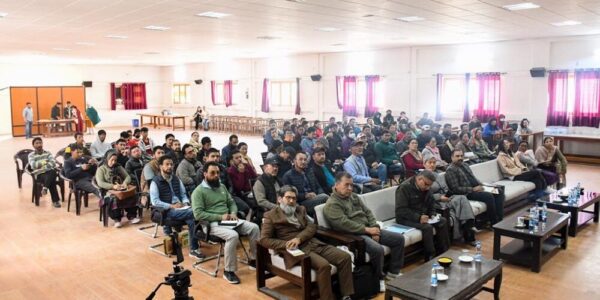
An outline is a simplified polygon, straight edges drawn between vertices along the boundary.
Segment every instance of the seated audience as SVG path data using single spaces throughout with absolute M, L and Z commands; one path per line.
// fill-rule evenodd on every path
M 247 165 L 256 171 L 257 170 L 252 160 L 248 154 L 248 147 L 247 143 L 243 142 L 242 142 L 238 144 L 238 149 L 239 149 L 242 156 L 242 163 Z
M 390 124 L 395 121 L 393 120 L 395 119 L 392 114 L 392 111 L 388 109 L 387 111 L 386 109 L 386 114 L 383 119 L 382 121 L 388 123 L 386 124 Z M 383 125 L 381 124 L 376 124 L 379 125 Z
M 127 142 L 127 148 L 131 149 L 132 147 L 137 146 L 139 145 L 139 141 L 141 136 L 141 130 L 138 128 L 137 128 L 133 131 L 133 135 Z
M 557 174 L 559 177 L 559 184 L 557 188 L 561 189 L 560 188 L 566 184 L 567 161 L 561 151 L 554 144 L 554 138 L 550 136 L 546 136 L 543 140 L 543 146 L 536 149 L 535 153 L 535 157 L 538 163 L 538 168 Z
M 284 148 L 286 147 L 290 147 L 294 148 L 295 151 L 300 151 L 301 149 L 300 143 L 296 140 L 295 141 L 295 136 L 294 132 L 290 129 L 289 129 L 285 131 L 284 139 L 283 140 L 283 144 Z
M 309 215 L 314 216 L 314 207 L 325 202 L 329 196 L 323 192 L 322 187 L 318 184 L 313 171 L 307 168 L 308 162 L 307 163 L 308 158 L 307 154 L 303 152 L 299 152 L 295 154 L 294 165 L 292 169 L 285 173 L 281 182 L 286 185 L 293 185 L 298 191 L 298 203 L 306 207 Z
M 404 263 L 404 235 L 386 230 L 380 228 L 373 213 L 353 191 L 353 185 L 352 176 L 345 172 L 341 172 L 336 175 L 336 183 L 332 194 L 327 201 L 323 211 L 325 217 L 333 230 L 335 230 L 360 236 L 362 237 L 365 243 L 365 251 L 369 254 L 371 263 L 377 276 L 380 278 L 380 291 L 385 292 L 385 283 L 386 273 L 384 273 L 384 251 L 382 245 L 388 246 L 391 250 L 388 268 L 387 277 L 391 279 L 395 278 L 401 275 L 401 269 Z
M 458 143 L 460 142 L 460 137 L 456 134 L 451 134 L 449 138 L 444 142 L 442 147 L 440 149 L 440 155 L 443 160 L 447 163 L 451 163 L 451 155 L 452 151 L 456 148 Z
M 270 148 L 268 148 L 268 153 L 266 157 L 266 158 L 270 158 L 275 157 L 282 151 L 284 147 L 282 142 L 278 140 L 274 140 L 271 144 Z
M 474 151 L 473 152 L 480 160 L 485 161 L 495 159 L 496 155 L 488 146 L 488 144 L 483 138 L 481 129 L 474 129 L 473 134 L 468 144 L 470 149 Z
M 116 151 L 111 149 L 112 150 L 107 151 L 102 164 L 97 170 L 95 177 L 97 185 L 102 189 L 107 191 L 107 195 L 110 195 L 111 191 L 120 191 L 126 189 L 131 182 L 131 178 L 125 169 L 117 163 L 117 155 Z M 133 224 L 138 224 L 141 220 L 138 216 L 137 196 L 135 196 L 122 200 L 112 196 L 104 198 L 102 205 L 109 205 L 109 217 L 114 220 L 114 227 L 118 228 L 122 227 L 121 220 L 123 216 L 123 210 L 125 210 L 127 219 Z M 104 203 L 104 201 L 109 201 L 108 203 Z
M 183 183 L 177 176 L 173 174 L 173 159 L 168 156 L 161 156 L 158 161 L 160 168 L 160 174 L 154 177 L 151 183 L 149 193 L 152 206 L 166 210 L 166 218 L 175 221 L 184 221 L 188 226 L 189 237 L 190 257 L 202 259 L 206 256 L 200 252 L 199 246 L 199 242 L 195 234 L 195 221 L 193 212 Z M 194 152 L 189 144 L 190 152 Z
M 445 123 L 443 127 L 443 130 L 441 135 L 443 136 L 444 140 L 448 140 L 452 134 L 452 124 L 448 123 Z M 441 144 L 443 143 L 439 143 L 437 144 Z
M 195 131 L 193 132 L 192 132 L 190 141 L 187 143 L 189 144 L 193 147 L 197 154 L 198 153 L 199 153 L 202 148 L 202 144 L 200 142 L 199 137 L 199 133 Z
M 390 141 L 391 143 L 395 143 L 400 131 L 398 130 L 396 125 L 394 124 L 390 124 L 388 128 L 388 132 L 389 131 L 391 136 Z
M 173 151 L 173 142 L 175 139 L 174 135 L 170 133 L 169 133 L 165 135 L 165 143 L 162 145 L 165 155 L 175 158 L 175 154 Z
M 351 127 L 347 127 L 345 128 L 344 129 L 344 137 L 342 140 L 341 149 L 342 149 L 341 153 L 342 157 L 348 157 L 350 154 L 350 145 L 354 142 L 355 138 L 355 134 Z
M 401 154 L 402 159 L 406 170 L 405 169 L 406 178 L 413 176 L 417 173 L 424 168 L 423 163 L 423 157 L 421 153 L 418 149 L 418 144 L 416 140 L 412 139 L 408 145 L 408 150 Z
M 186 191 L 190 193 L 194 190 L 199 183 L 199 173 L 201 172 L 202 164 L 196 160 L 196 152 L 193 146 L 189 144 L 185 144 L 182 151 L 184 154 L 184 158 L 179 164 L 176 170 L 176 175 L 181 181 L 185 187 Z
M 224 258 L 225 264 L 223 278 L 230 283 L 235 284 L 239 284 L 240 280 L 235 273 L 237 270 L 237 247 L 240 235 L 248 235 L 250 248 L 249 254 L 250 260 L 249 265 L 254 268 L 256 267 L 256 242 L 259 240 L 260 232 L 258 225 L 237 218 L 237 207 L 226 187 L 220 182 L 221 168 L 217 161 L 212 161 L 205 164 L 203 168 L 204 181 L 196 188 L 192 194 L 192 204 L 194 216 L 196 220 L 210 222 L 210 234 L 219 238 L 225 240 L 225 245 Z M 234 227 L 230 226 L 219 225 L 220 220 L 238 221 L 238 225 Z
M 96 173 L 97 167 L 97 162 L 92 159 L 83 157 L 83 151 L 80 149 L 74 149 L 71 153 L 71 157 L 64 162 L 63 171 L 65 176 L 70 179 L 73 180 L 75 188 L 82 191 L 96 195 L 99 199 L 103 198 L 96 187 L 91 183 Z
M 461 132 L 459 136 L 460 140 L 457 144 L 455 148 L 456 149 L 460 149 L 462 152 L 463 150 L 465 162 L 467 162 L 470 164 L 474 163 L 478 163 L 482 161 L 473 151 L 470 146 L 471 136 L 469 133 L 465 132 Z
M 311 268 L 315 269 L 319 291 L 319 299 L 336 299 L 332 290 L 331 273 L 331 264 L 337 268 L 342 300 L 349 300 L 353 293 L 352 264 L 351 256 L 347 253 L 323 242 L 314 237 L 317 230 L 317 226 L 312 219 L 308 216 L 304 207 L 297 205 L 297 191 L 293 186 L 285 185 L 278 193 L 278 205 L 272 210 L 265 213 L 261 233 L 261 245 L 279 252 L 285 252 L 290 249 L 299 249 L 311 258 Z M 300 259 L 288 255 L 284 255 L 285 266 L 289 268 L 299 263 Z
M 279 165 L 278 175 L 277 176 L 279 180 L 282 180 L 284 175 L 290 170 L 292 169 L 292 161 L 295 156 L 297 152 L 291 147 L 285 147 L 276 157 L 274 157 L 278 159 Z
M 522 164 L 530 170 L 539 170 L 544 177 L 548 186 L 552 185 L 558 182 L 558 175 L 550 171 L 538 168 L 538 163 L 535 157 L 535 155 L 531 149 L 529 149 L 529 145 L 527 141 L 521 141 L 519 144 L 518 150 L 515 154 L 515 158 L 519 159 Z
M 438 147 L 437 148 L 437 143 L 436 139 L 432 137 L 430 141 L 425 147 L 422 151 L 422 156 L 433 156 L 436 160 L 436 164 L 437 168 L 444 170 L 447 167 L 448 163 L 441 158 L 440 151 Z
M 315 129 L 314 127 L 309 127 L 306 131 L 306 135 L 302 140 L 300 144 L 303 152 L 308 153 L 306 154 L 311 155 L 314 148 L 315 141 L 316 141 L 314 137 Z
M 326 149 L 322 147 L 318 147 L 313 150 L 312 158 L 309 167 L 314 174 L 318 184 L 322 187 L 323 191 L 327 194 L 331 194 L 333 185 L 335 184 L 335 173 L 333 168 L 327 159 L 326 154 Z
M 275 120 L 271 119 L 270 121 L 269 119 L 269 126 L 265 131 L 263 135 L 263 143 L 268 147 L 270 146 L 274 139 L 275 138 L 276 139 L 279 135 L 279 131 L 277 128 L 277 124 Z M 275 133 L 272 132 L 275 131 Z
M 140 184 L 137 181 L 141 178 L 136 178 L 139 171 L 140 176 L 146 162 L 143 158 L 141 150 L 138 145 L 134 145 L 130 150 L 130 156 L 126 164 L 125 163 L 125 168 L 128 173 L 136 184 Z
M 401 183 L 397 189 L 395 195 L 396 201 L 395 207 L 396 223 L 408 226 L 421 230 L 424 249 L 424 258 L 427 262 L 437 255 L 443 253 L 449 249 L 450 243 L 448 233 L 448 221 L 443 217 L 439 216 L 439 220 L 434 223 L 430 223 L 430 219 L 434 218 L 437 214 L 435 210 L 433 198 L 429 195 L 428 191 L 436 178 L 435 174 L 427 169 Z M 434 242 L 434 227 L 436 241 Z
M 117 163 L 123 167 L 125 167 L 126 164 L 129 159 L 129 150 L 128 150 L 126 145 L 127 145 L 126 141 L 121 138 L 115 142 L 115 150 L 117 154 Z
M 382 139 L 376 143 L 374 147 L 377 158 L 380 162 L 386 165 L 388 170 L 388 173 L 394 175 L 402 174 L 403 168 L 397 153 L 396 152 L 394 144 L 390 142 L 391 135 L 388 130 L 383 132 Z
M 482 128 L 482 127 L 481 123 L 476 114 L 473 114 L 469 123 L 468 126 L 469 131 L 474 131 L 472 130 L 478 128 Z
M 248 206 L 254 210 L 257 207 L 256 200 L 248 196 L 252 192 L 252 187 L 250 181 L 258 177 L 254 168 L 242 162 L 242 155 L 238 149 L 234 149 L 230 152 L 229 167 L 227 170 L 227 174 L 231 182 L 232 194 L 244 200 Z
M 441 125 L 437 123 L 434 123 L 432 127 L 431 132 L 432 138 L 433 136 L 436 140 L 436 144 L 439 145 L 443 145 L 445 141 L 449 138 L 442 134 L 440 134 L 440 131 Z M 448 125 L 452 126 L 450 124 L 446 124 L 444 125 Z
M 86 147 L 83 134 L 84 133 L 78 132 L 74 134 L 75 142 L 68 145 L 65 149 L 64 155 L 64 159 L 66 159 L 70 158 L 71 152 L 74 149 L 82 149 L 83 153 L 83 156 L 90 158 L 92 157 L 90 150 Z
M 411 140 L 415 139 L 411 134 L 407 134 L 403 136 L 403 139 L 397 142 L 396 141 L 395 148 L 397 153 L 404 153 L 407 149 L 408 151 L 408 145 Z
M 422 131 L 420 135 L 419 134 L 417 138 L 418 146 L 418 150 L 421 152 L 430 141 L 433 136 L 431 131 L 429 125 L 425 125 L 422 127 Z
M 315 138 L 322 138 L 324 135 L 323 128 L 321 122 L 317 120 L 315 120 L 313 124 L 313 127 L 315 127 Z
M 509 144 L 508 140 L 503 140 L 503 142 L 498 145 L 497 158 L 497 162 L 502 174 L 504 177 L 514 181 L 526 181 L 534 183 L 537 191 L 542 191 L 546 189 L 547 185 L 541 173 L 536 170 L 530 170 L 520 162 L 520 160 L 514 156 Z
M 362 192 L 366 193 L 381 189 L 382 185 L 387 181 L 387 170 L 385 165 L 376 162 L 369 167 L 366 162 L 363 154 L 365 146 L 363 140 L 358 140 L 353 143 L 351 149 L 351 154 L 345 161 L 343 166 L 345 171 L 351 175 L 354 183 L 362 186 Z
M 206 136 L 201 139 L 201 147 L 197 154 L 197 160 L 202 163 L 204 162 L 204 159 L 207 154 L 207 153 L 212 147 L 212 143 L 211 139 L 207 136 Z
M 228 161 L 231 156 L 231 153 L 233 150 L 238 148 L 238 136 L 234 134 L 229 136 L 229 144 L 222 148 L 221 153 L 221 163 L 226 166 L 228 167 L 229 165 L 229 161 Z
M 184 155 L 183 154 L 181 147 L 181 143 L 178 139 L 174 139 L 171 148 L 173 157 L 172 155 L 174 165 L 174 169 L 176 170 Z
M 361 132 L 361 128 L 356 125 L 356 119 L 354 118 L 350 118 L 348 125 L 352 130 L 353 133 L 354 131 L 354 136 L 355 136 Z
M 510 124 L 506 120 L 506 118 L 504 114 L 499 114 L 497 118 L 497 125 L 500 130 L 505 131 L 509 129 L 510 128 Z
M 104 157 L 105 153 L 112 148 L 111 144 L 107 142 L 105 142 L 106 138 L 106 134 L 105 130 L 99 130 L 97 139 L 91 144 L 90 148 L 90 152 L 93 158 L 99 159 L 103 157 Z
M 139 141 L 138 145 L 142 151 L 142 152 L 146 158 L 151 158 L 153 154 L 153 150 L 155 147 L 155 145 L 152 139 L 148 136 L 149 130 L 147 127 L 142 127 L 141 130 L 141 137 Z
M 156 176 L 161 173 L 160 172 L 160 167 L 158 163 L 159 158 L 166 154 L 165 153 L 162 146 L 155 146 L 153 150 L 153 155 L 152 160 L 151 160 L 144 166 L 143 170 L 142 175 L 144 179 L 142 182 L 142 186 L 144 186 L 144 182 L 146 181 L 150 181 Z
M 460 129 L 459 136 L 463 134 L 461 133 L 468 133 L 470 135 L 469 125 L 468 123 L 464 123 L 460 125 Z
M 32 144 L 34 151 L 28 154 L 28 159 L 29 165 L 36 181 L 41 182 L 44 188 L 41 193 L 46 195 L 46 191 L 49 189 L 53 207 L 57 208 L 61 207 L 59 195 L 57 189 L 57 185 L 56 181 L 57 179 L 56 162 L 53 156 L 50 152 L 43 149 L 43 140 L 39 137 L 33 137 Z
M 435 201 L 435 207 L 442 209 L 449 209 L 450 222 L 449 226 L 453 229 L 452 236 L 455 240 L 463 238 L 466 243 L 474 244 L 476 228 L 475 227 L 475 216 L 469 201 L 465 195 L 451 195 L 445 180 L 445 176 L 436 172 L 436 160 L 433 156 L 429 155 L 424 157 L 425 163 L 425 169 L 430 171 L 435 175 L 436 179 L 433 183 L 429 191 L 430 194 Z
M 520 123 L 516 133 L 515 134 L 516 139 L 517 137 L 517 141 L 521 141 L 521 135 L 529 135 L 533 133 L 532 129 L 529 126 L 529 121 L 527 118 L 523 118 Z
M 494 149 L 496 146 L 498 142 L 498 136 L 501 136 L 502 132 L 502 128 L 501 130 L 497 125 L 497 120 L 495 119 L 490 119 L 488 123 L 483 127 L 482 136 L 483 140 Z
M 426 125 L 430 127 L 433 125 L 433 119 L 432 121 L 429 117 L 429 113 L 425 112 L 422 117 L 416 124 L 416 125 L 418 128 L 422 128 Z
M 470 167 L 463 163 L 463 152 L 459 149 L 455 149 L 452 153 L 452 161 L 445 174 L 446 182 L 450 191 L 454 195 L 466 195 L 467 198 L 471 200 L 480 201 L 485 203 L 487 207 L 486 214 L 492 226 L 503 219 L 504 211 L 504 205 L 505 197 L 503 193 L 498 194 L 494 194 L 484 191 L 483 185 L 474 175 Z
M 262 208 L 262 211 L 269 211 L 277 206 L 277 193 L 282 185 L 277 176 L 279 168 L 279 160 L 276 158 L 266 159 L 263 167 L 264 171 L 262 175 L 258 176 L 257 180 L 253 187 L 253 193 L 258 205 Z M 262 217 L 258 217 L 259 221 Z
M 415 124 L 411 122 L 410 121 L 407 125 L 408 131 L 404 134 L 406 135 L 410 135 L 411 137 L 416 139 L 421 133 L 421 130 L 415 126 Z

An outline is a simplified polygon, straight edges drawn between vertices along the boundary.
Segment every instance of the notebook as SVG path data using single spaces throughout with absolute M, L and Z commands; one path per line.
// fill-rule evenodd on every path
M 388 226 L 384 229 L 395 233 L 405 234 L 403 233 L 405 233 L 415 229 L 411 227 L 399 224 L 392 224 Z

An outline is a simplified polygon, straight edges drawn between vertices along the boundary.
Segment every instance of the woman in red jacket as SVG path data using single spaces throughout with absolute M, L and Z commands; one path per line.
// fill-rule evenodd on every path
M 418 143 L 416 139 L 411 139 L 408 144 L 408 150 L 402 153 L 401 157 L 404 163 L 406 171 L 406 178 L 408 178 L 415 175 L 416 171 L 424 169 L 423 161 L 423 157 L 421 153 L 418 149 Z

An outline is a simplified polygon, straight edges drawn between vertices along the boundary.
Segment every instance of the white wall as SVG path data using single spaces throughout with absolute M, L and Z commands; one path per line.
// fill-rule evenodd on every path
M 137 111 L 110 111 L 110 82 L 146 82 L 148 109 L 158 111 L 171 101 L 171 97 L 164 97 L 163 92 L 165 87 L 170 90 L 170 83 L 162 82 L 161 68 L 150 66 L 125 66 L 91 65 L 30 65 L 0 64 L 0 88 L 11 86 L 74 86 L 81 85 L 82 81 L 93 81 L 93 87 L 86 89 L 86 99 L 88 104 L 92 105 L 97 109 L 102 120 L 98 127 L 130 125 Z M 0 120 L 10 120 L 10 91 L 7 89 L 0 92 Z M 0 134 L 12 134 L 10 121 L 0 122 Z

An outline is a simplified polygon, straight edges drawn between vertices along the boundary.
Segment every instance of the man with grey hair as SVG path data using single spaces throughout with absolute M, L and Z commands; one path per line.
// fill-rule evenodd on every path
M 424 248 L 424 254 L 425 262 L 436 256 L 436 249 L 438 255 L 448 250 L 450 244 L 448 230 L 447 220 L 443 217 L 437 215 L 434 206 L 434 199 L 429 195 L 428 190 L 436 179 L 435 174 L 427 169 L 418 174 L 408 179 L 398 186 L 395 197 L 395 208 L 396 222 L 408 226 L 421 230 Z M 436 232 L 436 241 L 434 245 L 434 227 Z

